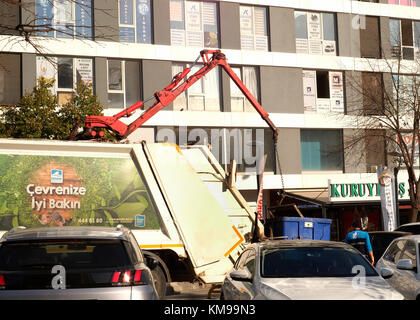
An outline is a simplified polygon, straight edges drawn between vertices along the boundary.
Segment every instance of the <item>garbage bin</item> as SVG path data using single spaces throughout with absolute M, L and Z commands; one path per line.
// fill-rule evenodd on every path
M 332 219 L 314 218 L 288 217 L 277 217 L 270 222 L 274 238 L 275 237 L 288 237 L 284 239 L 304 239 L 321 240 L 330 241 L 331 225 Z

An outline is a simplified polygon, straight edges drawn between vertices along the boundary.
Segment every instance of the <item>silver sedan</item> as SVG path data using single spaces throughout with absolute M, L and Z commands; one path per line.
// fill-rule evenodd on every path
M 398 238 L 394 240 L 389 246 L 383 255 L 377 263 L 376 267 L 378 271 L 385 275 L 389 284 L 402 294 L 404 295 L 405 299 L 414 300 L 420 300 L 420 273 L 418 269 L 420 250 L 420 235 L 415 235 Z
M 243 252 L 237 261 L 232 272 L 227 275 L 222 286 L 221 299 L 232 300 L 266 299 L 275 300 L 287 300 L 291 299 L 304 300 L 366 300 L 393 299 L 400 300 L 404 297 L 391 287 L 359 252 L 351 246 L 344 243 L 338 242 L 307 240 L 280 240 L 252 244 Z

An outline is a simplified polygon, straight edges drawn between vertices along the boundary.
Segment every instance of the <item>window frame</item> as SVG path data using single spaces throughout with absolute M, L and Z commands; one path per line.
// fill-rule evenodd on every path
M 345 84 L 345 72 L 337 70 L 311 69 L 302 69 L 302 75 L 304 103 L 304 114 L 346 114 L 346 107 Z M 315 97 L 315 110 L 307 109 L 307 105 L 305 105 L 305 100 L 306 96 L 311 96 L 306 94 L 305 90 L 308 90 L 305 87 L 305 74 L 307 73 L 315 74 L 314 83 L 315 95 L 311 95 Z M 320 98 L 319 95 L 318 74 L 322 72 L 327 73 L 328 85 L 329 97 L 325 98 Z M 342 97 L 334 96 L 334 83 L 331 81 L 335 74 L 340 74 L 341 80 L 341 85 Z M 325 104 L 328 99 L 329 101 L 329 110 L 327 111 L 322 109 L 318 110 L 319 101 L 320 102 Z M 342 110 L 338 111 L 334 108 L 333 104 L 333 100 L 340 100 L 342 104 Z
M 120 37 L 121 28 L 133 28 L 134 30 L 134 41 L 130 42 L 122 42 L 119 38 L 119 42 L 126 43 L 136 43 L 149 44 L 153 44 L 153 18 L 151 14 L 150 21 L 150 42 L 139 42 L 137 41 L 138 37 L 137 22 L 138 24 L 137 17 L 137 0 L 129 0 L 132 4 L 133 11 L 132 12 L 132 19 L 133 23 L 132 25 L 128 24 L 125 24 L 121 23 L 121 1 L 117 0 L 118 4 L 118 25 L 119 27 L 118 34 Z M 152 12 L 153 9 L 152 4 L 153 6 L 152 1 L 148 1 L 149 7 L 149 8 Z
M 307 38 L 298 38 L 295 31 L 296 53 L 301 54 L 317 55 L 328 56 L 339 56 L 338 47 L 338 43 L 337 20 L 337 14 L 332 12 L 307 11 L 299 10 L 294 10 L 294 15 L 295 25 L 296 27 L 296 13 L 304 13 L 306 17 L 306 26 L 307 30 L 306 34 Z M 320 37 L 319 41 L 321 42 L 320 46 L 321 52 L 319 53 L 311 53 L 311 47 L 310 40 L 318 40 L 316 39 L 310 39 L 310 27 L 308 23 L 307 24 L 308 18 L 308 14 L 315 14 L 319 15 L 320 19 L 319 25 L 320 27 Z M 328 40 L 324 39 L 324 33 L 325 35 L 324 26 L 324 14 L 332 14 L 334 21 L 334 32 L 335 40 Z M 334 54 L 328 53 L 326 52 L 325 47 L 326 46 L 325 41 L 334 42 Z M 298 51 L 297 41 L 298 40 L 305 40 L 308 42 L 306 43 L 307 49 Z
M 260 70 L 258 66 L 240 65 L 242 66 L 233 66 L 231 67 L 233 71 L 240 79 L 248 89 L 257 101 L 260 103 L 261 92 L 260 77 Z M 248 101 L 247 97 L 243 94 L 239 88 L 231 78 L 230 80 L 230 98 L 231 112 L 250 112 L 254 112 L 255 110 L 251 103 Z M 255 70 L 256 80 L 255 78 L 256 83 L 256 87 L 257 93 L 256 95 L 251 92 L 250 86 L 245 84 L 244 79 L 244 68 L 251 68 Z M 240 99 L 242 102 L 242 111 L 232 109 L 233 104 L 231 103 L 235 99 Z M 239 91 L 240 93 L 233 92 L 232 87 Z M 253 109 L 250 111 L 248 109 L 249 105 Z M 240 74 L 236 72 L 239 68 Z
M 184 111 L 188 111 L 195 112 L 197 111 L 202 112 L 221 112 L 223 108 L 221 95 L 222 91 L 222 84 L 221 67 L 218 66 L 209 72 L 217 73 L 218 93 L 218 110 L 212 109 L 207 108 L 208 100 L 211 99 L 210 92 L 207 92 L 207 88 L 208 84 L 205 76 L 197 81 L 201 81 L 202 93 L 192 92 L 188 89 L 183 92 L 172 102 L 175 106 L 177 99 L 185 94 L 186 104 Z M 190 104 L 190 97 L 203 97 L 203 109 L 198 110 L 196 109 L 191 109 Z M 191 63 L 176 62 L 172 62 L 171 69 L 173 77 L 179 72 L 174 72 L 174 67 L 182 67 L 182 70 L 184 70 L 191 67 Z M 194 67 L 199 69 L 198 70 L 192 69 L 187 77 L 192 75 L 203 67 L 203 64 L 198 64 Z M 196 88 L 197 83 L 195 83 L 189 88 Z M 182 109 L 174 108 L 174 111 L 179 111 Z
M 213 49 L 220 48 L 220 7 L 218 2 L 211 1 L 207 1 L 199 0 L 201 1 L 193 0 L 179 0 L 182 4 L 183 10 L 182 12 L 183 16 L 183 29 L 177 28 L 172 28 L 171 23 L 175 20 L 171 20 L 171 4 L 172 0 L 169 0 L 170 10 L 169 9 L 170 17 L 170 46 L 191 47 L 195 47 L 208 48 Z M 215 8 L 215 15 L 216 19 L 215 24 L 217 31 L 216 37 L 217 39 L 217 45 L 209 47 L 206 44 L 204 17 L 204 3 L 214 4 Z M 193 30 L 188 26 L 187 19 L 187 3 L 195 3 L 199 4 L 200 8 L 200 31 Z M 200 45 L 194 45 L 188 42 L 188 33 L 192 32 L 200 32 L 202 44 L 201 42 Z M 172 38 L 172 30 L 183 31 L 183 44 L 174 43 Z
M 88 37 L 82 34 L 78 34 L 77 31 L 78 22 L 76 19 L 76 1 L 66 0 L 65 3 L 69 3 L 71 7 L 71 20 L 58 20 L 59 4 L 59 0 L 49 0 L 49 2 L 52 6 L 52 20 L 50 21 L 51 25 L 54 29 L 48 32 L 38 32 L 37 36 L 44 37 L 50 37 L 60 39 L 73 39 L 90 40 L 94 40 L 94 11 L 93 0 L 90 0 L 89 9 L 90 7 L 90 13 L 91 25 L 87 26 L 83 26 L 91 29 L 91 35 Z M 70 29 L 66 26 L 71 23 L 73 31 L 72 35 L 68 34 Z M 35 9 L 35 14 L 36 20 L 43 20 L 43 17 L 38 17 L 36 13 L 37 13 L 37 9 Z M 63 34 L 58 27 L 63 26 L 65 33 Z M 47 35 L 44 33 L 48 33 L 52 31 L 52 35 Z M 38 6 L 38 0 L 35 2 L 35 6 Z M 86 6 L 84 5 L 80 5 L 82 8 Z
M 399 28 L 399 40 L 398 38 L 399 46 L 392 45 L 393 40 L 390 38 L 389 40 L 391 45 L 391 58 L 398 58 L 396 51 L 398 47 L 399 52 L 397 53 L 402 56 L 402 60 L 414 61 L 418 58 L 420 58 L 420 41 L 418 38 L 416 41 L 416 23 L 419 23 L 419 35 L 420 37 L 420 20 L 390 18 L 389 24 L 391 24 L 391 21 L 397 21 Z M 411 29 L 412 45 L 403 45 L 403 20 L 410 21 Z M 413 49 L 413 59 L 404 59 L 404 49 Z M 391 37 L 391 32 L 389 36 Z M 419 44 L 419 47 L 416 45 Z
M 109 107 L 107 108 L 116 109 L 125 109 L 126 107 L 126 90 L 125 69 L 125 60 L 121 59 L 107 59 L 107 93 L 109 98 L 109 94 L 122 94 L 123 96 L 123 105 L 119 108 L 115 108 Z M 111 60 L 120 62 L 121 72 L 122 81 L 121 82 L 121 90 L 109 89 L 109 61 Z
M 301 156 L 302 174 L 325 173 L 335 173 L 340 174 L 344 173 L 345 169 L 344 148 L 344 136 L 343 129 L 309 129 L 303 128 L 305 129 L 300 129 L 300 144 Z M 340 154 L 341 160 L 341 169 L 335 170 L 327 169 L 329 170 L 323 170 L 322 167 L 322 162 L 320 162 L 321 168 L 321 169 L 317 170 L 318 169 L 304 169 L 303 164 L 303 152 L 302 143 L 304 142 L 302 139 L 302 132 L 305 131 L 320 131 L 324 132 L 328 131 L 332 132 L 336 132 L 340 133 L 340 141 L 336 142 L 341 146 Z M 322 151 L 321 146 L 319 152 L 322 157 Z M 337 153 L 339 152 L 335 152 L 333 153 Z
M 39 59 L 45 59 L 49 65 L 55 63 L 55 67 L 53 64 L 54 72 L 54 78 L 55 82 L 52 89 L 54 94 L 56 94 L 58 99 L 60 94 L 67 94 L 74 93 L 77 87 L 78 82 L 77 75 L 78 70 L 76 62 L 78 58 L 79 59 L 90 60 L 91 68 L 91 81 L 86 82 L 84 83 L 89 83 L 94 84 L 95 79 L 94 66 L 94 59 L 89 57 L 62 56 L 50 56 L 47 60 L 44 56 L 37 55 L 37 59 L 36 63 L 37 67 L 36 76 L 37 79 L 42 76 L 38 74 L 38 67 Z M 60 58 L 66 58 L 72 60 L 72 88 L 63 88 L 59 87 L 58 80 L 59 67 L 58 60 Z
M 270 39 L 269 25 L 269 21 L 268 8 L 263 6 L 245 5 L 239 5 L 240 19 L 240 34 L 241 50 L 248 50 L 268 52 L 270 51 L 270 44 L 269 37 Z M 242 31 L 241 24 L 242 10 L 245 8 L 250 8 L 252 11 L 252 35 L 243 34 Z M 264 32 L 264 36 L 257 35 L 256 29 L 256 18 L 255 9 L 259 9 L 264 10 L 264 25 L 265 29 Z M 253 37 L 253 49 L 247 48 L 242 47 L 243 40 L 243 36 Z M 264 37 L 266 42 L 264 49 L 258 49 L 257 42 L 257 37 Z

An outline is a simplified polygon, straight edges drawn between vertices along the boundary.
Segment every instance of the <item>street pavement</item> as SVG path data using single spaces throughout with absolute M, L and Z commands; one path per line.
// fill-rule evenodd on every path
M 214 300 L 219 300 L 220 294 L 220 290 L 216 290 L 210 295 L 210 299 L 208 295 L 211 286 L 207 285 L 204 285 L 196 283 L 180 282 L 175 282 L 170 285 L 172 288 L 165 298 L 165 300 Z

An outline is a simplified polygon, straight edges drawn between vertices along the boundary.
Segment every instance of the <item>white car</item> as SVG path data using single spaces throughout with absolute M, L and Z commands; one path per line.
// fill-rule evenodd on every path
M 237 261 L 232 272 L 227 275 L 221 289 L 221 299 L 228 300 L 249 300 L 253 299 L 284 300 L 378 300 L 383 299 L 402 300 L 403 296 L 390 286 L 361 254 L 358 250 L 347 244 L 339 242 L 308 240 L 279 240 L 257 243 L 253 244 L 246 248 Z
M 391 243 L 376 265 L 377 270 L 383 274 L 386 274 L 387 281 L 391 286 L 404 295 L 405 299 L 414 300 L 420 300 L 420 273 L 418 269 L 420 250 L 420 235 L 414 235 L 410 236 L 407 236 L 396 239 Z

